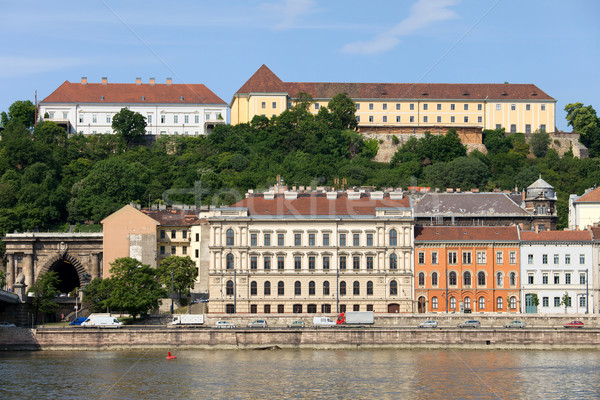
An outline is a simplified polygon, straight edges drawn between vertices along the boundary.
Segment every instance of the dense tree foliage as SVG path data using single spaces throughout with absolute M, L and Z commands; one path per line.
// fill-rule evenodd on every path
M 36 314 L 41 313 L 43 315 L 49 313 L 54 312 L 59 305 L 55 301 L 55 297 L 59 294 L 59 290 L 57 288 L 59 281 L 58 274 L 52 270 L 39 276 L 34 284 L 28 289 L 28 295 L 31 300 L 31 304 Z
M 567 114 L 566 118 L 568 122 L 568 125 L 573 127 L 574 131 L 580 133 L 581 137 L 581 141 L 589 150 L 591 157 L 600 157 L 600 120 L 592 106 L 583 106 L 583 103 L 570 103 L 565 106 L 565 110 Z
M 112 120 L 112 128 L 121 139 L 128 145 L 135 141 L 145 134 L 146 125 L 147 126 L 145 117 L 140 114 L 141 113 L 131 111 L 127 108 L 122 108 L 119 112 L 115 114 Z
M 190 295 L 190 291 L 193 287 L 199 270 L 189 256 L 184 257 L 176 256 L 170 256 L 161 261 L 157 271 L 157 273 L 159 280 L 170 293 L 172 283 L 175 292 L 181 297 Z

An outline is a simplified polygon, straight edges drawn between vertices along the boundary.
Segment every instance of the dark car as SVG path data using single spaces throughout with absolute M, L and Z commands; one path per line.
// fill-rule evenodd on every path
M 567 328 L 583 328 L 584 324 L 582 321 L 579 321 L 575 320 L 568 323 L 564 324 L 564 327 Z

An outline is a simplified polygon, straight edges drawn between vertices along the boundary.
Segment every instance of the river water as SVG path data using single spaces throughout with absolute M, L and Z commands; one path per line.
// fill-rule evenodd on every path
M 264 399 L 578 399 L 600 399 L 600 351 L 398 350 L 226 350 L 204 351 L 188 350 L 172 351 L 177 360 L 165 360 L 166 352 L 155 350 L 142 351 L 0 352 L 0 399 Z

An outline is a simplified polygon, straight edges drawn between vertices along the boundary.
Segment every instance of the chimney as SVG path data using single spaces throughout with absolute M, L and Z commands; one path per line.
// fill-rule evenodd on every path
M 149 80 L 150 85 L 155 85 L 155 78 L 153 77 L 152 76 Z
M 81 83 L 82 85 L 86 85 L 87 83 L 87 77 L 81 77 Z
M 141 77 L 136 77 L 136 85 L 141 85 L 142 81 Z
M 172 78 L 170 77 L 169 76 L 166 80 L 166 84 L 168 85 L 172 85 Z
M 102 85 L 107 85 L 107 77 L 102 77 Z

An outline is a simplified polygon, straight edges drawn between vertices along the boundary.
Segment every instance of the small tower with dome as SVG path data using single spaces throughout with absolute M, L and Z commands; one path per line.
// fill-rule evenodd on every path
M 556 203 L 557 199 L 554 187 L 541 178 L 541 173 L 539 179 L 527 187 L 525 199 L 525 209 L 534 215 L 534 219 L 532 222 L 532 228 L 536 230 L 552 230 L 556 229 L 557 214 L 556 209 Z

